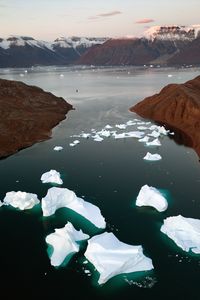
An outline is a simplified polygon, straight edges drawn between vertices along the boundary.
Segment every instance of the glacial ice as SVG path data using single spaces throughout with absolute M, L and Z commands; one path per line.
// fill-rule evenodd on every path
M 74 140 L 73 142 L 69 144 L 72 148 L 73 147 L 79 144 L 81 142 L 78 140 Z
M 64 150 L 63 149 L 63 147 L 61 146 L 56 146 L 53 148 L 53 150 L 58 151 Z
M 44 183 L 52 183 L 61 184 L 59 185 L 63 184 L 63 182 L 61 178 L 60 177 L 60 173 L 55 170 L 51 170 L 48 172 L 44 173 L 41 177 L 41 181 Z
M 145 136 L 137 141 L 147 143 L 149 141 L 149 137 L 147 136 Z
M 49 234 L 46 238 L 46 242 L 52 246 L 53 248 L 53 252 L 50 258 L 51 262 L 51 265 L 56 266 L 54 267 L 61 265 L 65 259 L 69 254 L 72 254 L 79 251 L 79 244 L 76 242 L 84 240 L 89 238 L 89 235 L 83 233 L 82 230 L 77 231 L 69 221 L 63 228 L 56 228 L 54 233 Z
M 158 131 L 154 130 L 149 134 L 147 135 L 153 137 L 155 138 L 157 138 L 161 135 L 160 134 Z
M 37 204 L 40 203 L 39 199 L 38 199 L 36 194 L 28 193 L 20 191 L 14 192 L 16 191 L 10 191 L 12 192 L 7 192 L 5 198 L 3 199 L 3 203 L 6 205 L 10 205 L 21 210 L 30 209 Z
M 161 146 L 161 144 L 158 138 L 154 139 L 154 140 L 150 142 L 146 142 L 146 145 L 149 146 Z
M 147 153 L 144 157 L 143 159 L 151 161 L 155 161 L 160 160 L 163 158 L 158 154 L 152 154 L 149 152 L 147 152 Z
M 185 251 L 189 252 L 190 250 L 194 253 L 196 254 L 200 254 L 200 221 L 199 219 L 189 218 L 184 217 L 180 215 L 177 216 L 169 217 L 164 220 L 164 223 L 161 228 L 161 231 L 174 241 L 177 245 L 178 246 Z
M 147 271 L 153 269 L 152 260 L 144 255 L 143 252 L 142 246 L 135 246 L 126 244 L 118 240 L 115 235 L 111 232 L 105 232 L 95 236 L 88 240 L 88 246 L 84 255 L 94 266 L 100 274 L 98 282 L 99 284 L 103 284 L 111 278 L 119 274 L 136 272 L 143 271 Z
M 90 203 L 85 201 L 81 198 L 77 197 L 75 193 L 69 189 L 65 188 L 64 188 L 53 187 L 48 190 L 47 195 L 43 198 L 42 199 L 41 203 L 43 214 L 43 216 L 50 216 L 54 214 L 57 209 L 64 207 L 66 207 L 76 212 L 81 215 L 95 225 L 96 227 L 101 228 L 105 228 L 106 226 L 105 220 L 101 213 L 100 209 L 96 206 Z
M 151 206 L 158 210 L 160 212 L 164 211 L 167 209 L 168 205 L 167 201 L 163 195 L 155 188 L 147 185 L 145 185 L 141 188 L 136 200 L 136 205 L 140 207 L 143 206 Z

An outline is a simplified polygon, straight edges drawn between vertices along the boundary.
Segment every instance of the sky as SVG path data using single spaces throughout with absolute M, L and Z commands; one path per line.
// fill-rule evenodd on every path
M 160 25 L 183 25 L 187 26 L 200 23 L 199 10 L 200 12 L 200 0 L 0 0 L 0 37 L 4 38 L 10 35 L 17 35 L 30 36 L 41 40 L 52 41 L 58 37 L 65 36 L 65 37 L 72 36 L 120 37 L 125 36 L 141 36 L 144 31 L 151 26 Z

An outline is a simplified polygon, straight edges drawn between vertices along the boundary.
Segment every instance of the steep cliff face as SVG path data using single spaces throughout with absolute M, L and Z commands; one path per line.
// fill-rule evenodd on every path
M 130 110 L 145 118 L 146 118 L 162 123 L 166 124 L 171 127 L 178 129 L 182 133 L 186 134 L 185 141 L 187 141 L 188 145 L 194 148 L 200 157 L 200 76 L 199 76 L 183 84 L 170 84 L 163 88 L 159 93 L 145 99 L 134 106 L 130 108 Z
M 10 155 L 23 148 L 30 146 L 36 142 L 42 141 L 48 139 L 51 134 L 51 129 L 64 119 L 67 112 L 73 107 L 62 98 L 57 97 L 50 93 L 44 91 L 37 87 L 27 85 L 21 82 L 0 79 L 0 116 L 1 114 L 0 123 L 0 157 L 4 157 Z

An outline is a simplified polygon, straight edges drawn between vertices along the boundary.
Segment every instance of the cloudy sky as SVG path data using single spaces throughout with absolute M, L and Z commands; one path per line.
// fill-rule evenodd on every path
M 11 34 L 18 35 L 27 35 L 39 39 L 47 40 L 51 41 L 60 36 L 70 36 L 74 35 L 83 36 L 105 36 L 110 37 L 133 36 L 140 36 L 144 30 L 151 26 L 158 25 L 185 25 L 200 24 L 200 19 L 199 15 L 200 7 L 200 0 L 0 0 L 0 37 L 6 37 Z

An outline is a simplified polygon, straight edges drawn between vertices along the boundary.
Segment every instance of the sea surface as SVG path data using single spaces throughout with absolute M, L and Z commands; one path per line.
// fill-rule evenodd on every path
M 142 245 L 145 255 L 153 259 L 154 271 L 119 275 L 100 286 L 97 284 L 98 274 L 91 264 L 83 264 L 85 248 L 73 256 L 67 265 L 55 269 L 50 263 L 45 237 L 56 229 L 63 227 L 68 221 L 72 222 L 76 229 L 81 229 L 91 236 L 103 232 L 67 209 L 59 209 L 54 216 L 44 218 L 39 205 L 30 210 L 20 211 L 9 206 L 0 207 L 0 289 L 3 299 L 14 299 L 18 296 L 24 299 L 113 299 L 198 299 L 200 294 L 200 255 L 193 255 L 183 251 L 171 240 L 159 231 L 166 217 L 180 215 L 200 219 L 200 165 L 198 156 L 193 149 L 176 142 L 172 134 L 161 139 L 162 147 L 148 148 L 136 138 L 115 139 L 110 136 L 99 143 L 90 138 L 71 137 L 82 132 L 91 132 L 91 129 L 100 130 L 109 124 L 118 132 L 137 130 L 137 125 L 123 130 L 116 128 L 115 124 L 123 124 L 136 118 L 141 122 L 147 121 L 130 112 L 129 108 L 146 97 L 158 92 L 161 88 L 170 83 L 182 83 L 199 75 L 200 69 L 196 68 L 138 68 L 130 67 L 96 68 L 92 67 L 36 67 L 28 69 L 0 69 L 0 78 L 19 80 L 31 85 L 35 85 L 64 98 L 76 108 L 69 112 L 66 119 L 53 130 L 51 139 L 34 145 L 0 161 L 0 200 L 10 191 L 24 191 L 37 194 L 40 199 L 45 196 L 52 184 L 43 184 L 40 179 L 43 173 L 53 169 L 61 173 L 64 187 L 71 189 L 81 198 L 98 206 L 107 223 L 106 231 L 113 232 L 120 241 L 132 245 Z M 165 193 L 169 205 L 167 211 L 160 213 L 151 207 L 136 208 L 135 201 L 140 189 L 145 184 L 155 187 Z M 147 151 L 161 154 L 162 160 L 155 162 L 148 162 L 143 159 Z M 76 139 L 81 142 L 74 147 L 68 145 Z M 63 150 L 59 152 L 52 150 L 56 146 L 62 146 Z

